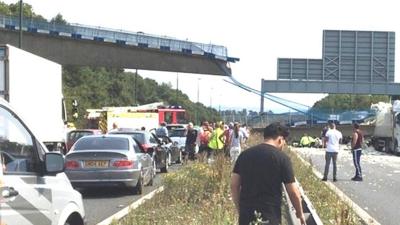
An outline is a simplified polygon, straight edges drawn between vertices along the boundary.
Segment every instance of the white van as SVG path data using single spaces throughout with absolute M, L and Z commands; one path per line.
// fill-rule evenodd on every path
M 59 153 L 49 152 L 43 144 L 33 135 L 31 131 L 24 123 L 14 112 L 6 101 L 0 98 L 0 224 L 4 224 L 11 225 L 16 224 L 21 225 L 25 224 L 56 225 L 84 225 L 84 211 L 82 197 L 79 192 L 75 191 L 72 187 L 67 177 L 64 173 L 64 157 Z

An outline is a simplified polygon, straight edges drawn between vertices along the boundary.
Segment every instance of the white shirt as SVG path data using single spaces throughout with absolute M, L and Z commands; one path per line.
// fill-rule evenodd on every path
M 326 151 L 329 152 L 338 152 L 340 147 L 340 143 L 339 142 L 342 138 L 342 133 L 339 131 L 335 129 L 329 129 L 326 133 L 325 137 L 329 138 L 328 139 L 327 143 L 327 147 Z
M 238 137 L 236 138 L 235 134 L 233 131 L 230 135 L 231 139 L 230 137 L 231 143 L 230 142 L 232 148 L 233 147 L 240 147 L 238 148 L 242 147 L 240 145 L 243 140 L 243 133 L 241 132 L 238 133 Z

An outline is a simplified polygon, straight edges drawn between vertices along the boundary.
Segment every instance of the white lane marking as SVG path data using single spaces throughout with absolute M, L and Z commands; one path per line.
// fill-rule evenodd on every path
M 354 202 L 343 192 L 333 184 L 330 182 L 325 182 L 325 183 L 331 190 L 335 192 L 338 197 L 343 201 L 348 203 L 365 224 L 370 225 L 382 225 L 377 221 L 370 215 L 358 205 Z M 304 164 L 310 166 L 310 163 L 303 159 L 303 158 L 296 149 L 293 151 Z M 312 170 L 315 175 L 320 179 L 324 176 L 313 166 L 312 165 Z
M 119 220 L 128 214 L 131 209 L 135 209 L 136 208 L 142 204 L 147 200 L 152 198 L 155 194 L 162 192 L 164 190 L 164 186 L 160 186 L 160 187 L 147 194 L 136 201 L 134 202 L 130 205 L 124 208 L 118 212 L 102 221 L 97 224 L 98 225 L 109 225 L 114 220 Z

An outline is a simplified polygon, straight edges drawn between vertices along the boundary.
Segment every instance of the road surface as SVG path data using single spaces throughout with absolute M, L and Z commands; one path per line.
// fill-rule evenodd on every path
M 383 225 L 399 225 L 400 186 L 400 157 L 379 152 L 376 151 L 371 147 L 363 151 L 361 158 L 361 164 L 364 182 L 355 182 L 350 180 L 355 174 L 351 153 L 347 146 L 343 146 L 338 157 L 338 172 L 337 174 L 338 182 L 333 183 L 342 191 L 357 204 L 366 211 L 374 218 Z M 325 153 L 324 149 L 308 148 L 294 148 L 306 161 L 311 161 L 315 168 L 323 174 L 325 162 L 324 157 Z M 332 162 L 328 178 L 332 183 Z
M 145 186 L 143 195 L 134 195 L 128 192 L 129 190 L 122 188 L 96 188 L 80 190 L 83 200 L 86 216 L 88 223 L 87 225 L 94 225 L 98 223 L 133 203 L 134 202 L 144 195 L 152 191 L 158 187 L 162 185 L 161 176 L 163 175 L 157 172 L 154 182 L 153 186 Z M 169 171 L 173 171 L 179 169 L 181 165 L 173 165 L 169 167 Z

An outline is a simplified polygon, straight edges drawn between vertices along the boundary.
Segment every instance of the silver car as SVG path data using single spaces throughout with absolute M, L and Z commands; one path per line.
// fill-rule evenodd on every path
M 83 137 L 76 142 L 66 156 L 65 171 L 73 186 L 78 187 L 103 186 L 122 186 L 130 188 L 134 194 L 142 194 L 144 184 L 153 185 L 154 170 L 152 157 L 148 154 L 144 153 L 143 149 L 134 139 L 127 135 L 92 135 Z

